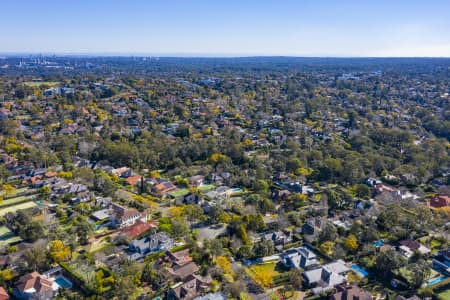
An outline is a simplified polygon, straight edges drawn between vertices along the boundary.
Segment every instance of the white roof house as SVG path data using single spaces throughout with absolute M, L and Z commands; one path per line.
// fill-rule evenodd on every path
M 351 270 L 345 264 L 344 260 L 338 260 L 338 261 L 331 263 L 325 265 L 320 268 L 304 272 L 303 274 L 309 286 L 313 287 L 313 293 L 317 294 L 331 289 L 336 286 L 342 284 L 347 281 L 346 274 Z

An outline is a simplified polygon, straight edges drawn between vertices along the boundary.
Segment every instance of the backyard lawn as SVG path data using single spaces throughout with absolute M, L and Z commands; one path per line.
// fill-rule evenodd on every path
M 198 191 L 202 192 L 203 193 L 213 190 L 215 187 L 214 185 L 210 184 L 203 184 L 198 187 Z
M 171 193 L 170 192 L 170 196 L 174 197 L 175 198 L 181 197 L 186 195 L 189 194 L 189 189 L 185 188 L 184 189 L 180 189 L 175 191 Z
M 17 197 L 2 201 L 0 204 L 0 208 L 3 207 L 13 205 L 17 203 L 27 202 L 28 201 L 32 201 L 35 196 L 31 195 L 27 195 L 29 196 L 21 196 Z
M 445 291 L 441 293 L 438 294 L 438 297 L 443 300 L 450 300 L 450 290 L 446 290 L 448 291 Z
M 34 207 L 38 206 L 37 205 L 35 202 L 31 201 L 30 201 L 28 202 L 27 202 L 12 206 L 10 206 L 0 209 L 0 216 L 4 216 L 5 215 L 9 212 L 15 212 L 19 210 L 22 210 Z
M 21 238 L 14 233 L 8 228 L 5 226 L 1 226 L 0 229 L 0 246 L 3 246 L 20 241 L 21 241 Z
M 262 264 L 258 265 L 254 265 L 252 266 L 247 269 L 247 273 L 258 283 L 262 286 L 266 288 L 271 287 L 274 283 L 274 279 L 280 276 L 282 271 L 281 272 L 278 268 L 278 264 L 274 262 L 272 263 Z

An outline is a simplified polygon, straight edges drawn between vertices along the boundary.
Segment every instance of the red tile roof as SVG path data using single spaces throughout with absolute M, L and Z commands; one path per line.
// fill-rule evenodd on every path
M 129 227 L 125 228 L 120 231 L 120 234 L 126 235 L 128 237 L 132 239 L 136 238 L 144 233 L 149 230 L 158 227 L 158 223 L 156 221 L 152 221 L 146 222 L 139 221 L 133 225 Z
M 33 288 L 37 291 L 35 292 L 38 293 L 49 291 L 52 290 L 52 282 L 43 277 L 37 272 L 33 272 L 33 273 L 28 274 L 21 277 L 16 287 L 22 293 L 29 289 Z
M 0 286 L 0 300 L 7 300 L 9 299 L 9 295 L 4 288 Z
M 136 176 L 131 176 L 127 178 L 126 177 L 126 181 L 129 185 L 133 185 L 133 186 L 137 184 L 137 183 L 141 181 L 142 176 L 138 175 L 134 175 Z

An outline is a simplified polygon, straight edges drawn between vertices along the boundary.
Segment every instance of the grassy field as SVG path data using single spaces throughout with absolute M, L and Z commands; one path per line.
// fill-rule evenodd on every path
M 274 278 L 280 275 L 281 274 L 277 269 L 277 263 L 266 263 L 268 264 L 254 265 L 247 269 L 247 272 L 257 283 L 263 287 L 267 288 L 272 286 L 273 284 Z
M 61 83 L 57 82 L 46 81 L 38 82 L 31 81 L 29 82 L 24 82 L 23 84 L 30 87 L 38 87 L 44 85 L 46 85 L 52 87 L 58 86 Z
M 0 246 L 3 246 L 11 244 L 16 242 L 21 241 L 21 238 L 14 233 L 8 228 L 5 226 L 1 226 L 0 229 Z
M 438 294 L 439 299 L 446 300 L 450 300 L 450 290 L 445 291 L 443 292 Z
M 27 202 L 12 206 L 7 207 L 0 209 L 0 216 L 4 216 L 5 215 L 9 212 L 15 212 L 19 210 L 22 210 L 34 207 L 38 206 L 37 205 L 35 202 L 31 201 L 29 202 Z
M 170 197 L 171 196 L 175 198 L 181 197 L 186 195 L 189 194 L 189 189 L 185 188 L 186 189 L 180 189 L 176 191 L 170 193 Z
M 213 190 L 215 187 L 214 185 L 210 184 L 203 184 L 205 185 L 201 185 L 198 187 L 198 191 L 202 192 L 203 193 Z
M 0 204 L 0 208 L 13 205 L 17 203 L 21 203 L 31 201 L 33 200 L 34 196 L 30 195 L 26 196 L 21 196 L 17 197 L 2 201 Z
M 277 276 L 281 274 L 276 270 L 276 263 L 269 263 L 265 264 L 255 265 L 249 268 L 254 271 L 256 273 L 263 273 L 271 277 Z

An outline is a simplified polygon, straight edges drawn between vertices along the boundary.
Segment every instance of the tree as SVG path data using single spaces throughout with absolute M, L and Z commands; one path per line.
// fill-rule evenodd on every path
M 114 287 L 113 292 L 116 298 L 120 300 L 133 300 L 137 298 L 136 294 L 137 288 L 133 278 L 130 276 L 122 277 L 121 275 L 116 281 Z
M 320 251 L 326 255 L 330 255 L 332 254 L 334 249 L 335 243 L 331 241 L 324 241 L 319 247 Z
M 110 177 L 110 176 L 104 173 L 97 173 L 96 175 L 95 173 L 94 185 L 94 189 L 99 192 L 100 192 L 106 196 L 112 196 L 117 189 L 117 187 Z
M 162 272 L 158 271 L 155 266 L 149 263 L 147 263 L 142 271 L 141 280 L 146 283 L 151 284 L 151 286 L 153 290 L 157 290 L 161 288 L 166 282 L 166 279 Z
M 353 253 L 354 252 L 358 249 L 359 246 L 357 237 L 355 235 L 351 234 L 345 239 L 344 243 L 344 247 L 349 251 Z
M 43 186 L 43 187 L 39 189 L 39 195 L 41 199 L 46 199 L 50 196 L 51 192 L 51 188 L 48 186 Z
M 300 270 L 296 268 L 292 268 L 289 272 L 289 282 L 291 287 L 296 290 L 300 290 L 302 287 L 302 282 L 303 282 L 302 278 L 302 274 Z
M 236 281 L 228 284 L 224 290 L 227 291 L 227 292 L 232 298 L 239 299 L 241 293 L 246 291 L 246 287 L 243 281 L 241 279 L 240 281 Z
M 42 223 L 36 221 L 32 221 L 24 226 L 20 231 L 19 234 L 23 239 L 29 242 L 34 242 L 36 241 L 44 235 L 44 229 Z
M 93 233 L 94 229 L 94 225 L 89 222 L 88 223 L 87 217 L 81 215 L 76 217 L 73 221 L 73 225 L 71 229 L 72 233 L 74 233 L 77 237 L 77 239 L 81 245 L 86 245 L 88 242 L 88 237 Z
M 388 279 L 388 277 L 392 271 L 405 265 L 406 263 L 405 259 L 401 257 L 398 253 L 393 250 L 387 250 L 389 251 L 382 252 L 377 256 L 375 266 L 374 266 L 376 270 L 380 273 L 381 277 L 385 279 Z
M 359 184 L 357 185 L 356 186 L 356 196 L 360 198 L 368 199 L 370 196 L 370 189 L 367 185 L 363 184 Z
M 264 180 L 260 179 L 261 180 L 258 180 L 254 183 L 253 188 L 255 191 L 256 192 L 261 193 L 265 193 L 267 192 L 269 188 L 269 184 Z
M 4 164 L 0 164 L 0 184 L 4 183 L 7 179 L 10 175 L 11 177 L 11 172 L 8 170 Z
M 35 271 L 42 272 L 48 269 L 49 265 L 49 260 L 47 256 L 47 251 L 39 247 L 34 247 L 28 249 L 24 251 L 19 262 L 21 269 L 25 272 L 30 272 Z
M 211 252 L 214 257 L 222 255 L 224 251 L 222 242 L 218 239 L 213 239 L 212 241 L 211 239 L 210 248 Z
M 272 255 L 274 252 L 274 244 L 272 240 L 262 240 L 254 244 L 253 251 L 255 256 L 258 257 L 263 257 Z
M 4 184 L 2 185 L 2 189 L 5 193 L 5 196 L 11 196 L 15 193 L 16 189 L 13 185 L 8 184 Z
M 50 243 L 50 256 L 52 257 L 53 261 L 58 263 L 65 260 L 69 259 L 71 252 L 71 250 L 69 246 L 65 246 L 63 242 L 59 240 L 55 240 L 51 242 Z

